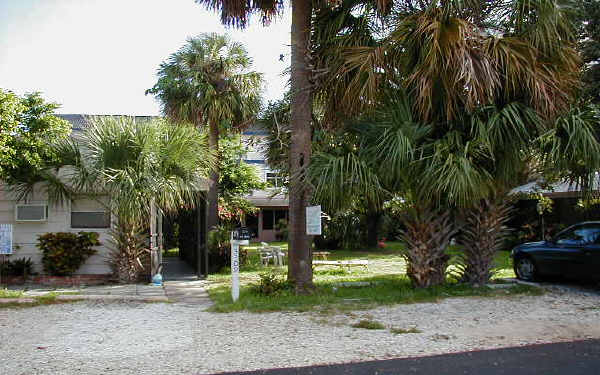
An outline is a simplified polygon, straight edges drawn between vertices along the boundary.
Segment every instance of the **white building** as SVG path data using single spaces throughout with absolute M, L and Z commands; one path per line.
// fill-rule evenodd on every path
M 267 163 L 265 154 L 267 142 L 266 139 L 267 134 L 265 130 L 261 129 L 259 125 L 255 125 L 245 130 L 242 136 L 242 140 L 246 146 L 247 152 L 244 158 L 244 162 L 254 166 L 262 181 L 269 183 L 270 187 L 264 190 L 258 190 L 246 197 L 249 201 L 259 208 L 258 214 L 246 218 L 246 225 L 253 234 L 253 240 L 268 242 L 277 240 L 277 223 L 281 220 L 288 221 L 288 208 L 289 204 L 287 192 L 283 187 L 283 180 L 277 171 L 270 168 Z

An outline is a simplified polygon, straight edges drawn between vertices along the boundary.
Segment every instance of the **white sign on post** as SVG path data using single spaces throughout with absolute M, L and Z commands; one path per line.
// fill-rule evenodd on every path
M 0 255 L 8 255 L 13 253 L 12 248 L 12 236 L 13 232 L 12 228 L 12 224 L 0 224 Z
M 322 235 L 321 228 L 321 205 L 316 206 L 310 206 L 306 207 L 306 221 L 307 235 Z

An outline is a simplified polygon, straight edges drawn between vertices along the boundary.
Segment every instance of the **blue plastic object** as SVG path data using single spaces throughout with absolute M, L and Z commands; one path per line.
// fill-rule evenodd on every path
M 157 273 L 152 279 L 152 281 L 153 285 L 158 286 L 162 286 L 163 284 L 163 279 L 161 274 L 159 273 Z

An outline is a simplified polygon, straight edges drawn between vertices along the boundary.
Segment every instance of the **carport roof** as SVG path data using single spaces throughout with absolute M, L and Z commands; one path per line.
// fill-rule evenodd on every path
M 511 190 L 509 194 L 521 194 L 540 193 L 545 196 L 558 198 L 562 197 L 566 198 L 571 197 L 578 197 L 582 195 L 581 187 L 576 183 L 571 182 L 567 180 L 563 180 L 552 184 L 544 184 L 544 180 L 537 180 L 517 187 Z M 595 180 L 593 183 L 593 190 L 597 192 L 600 185 L 600 177 L 597 173 Z

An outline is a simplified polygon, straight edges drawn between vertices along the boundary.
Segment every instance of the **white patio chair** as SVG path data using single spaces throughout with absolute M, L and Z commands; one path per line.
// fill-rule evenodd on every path
M 279 266 L 283 266 L 285 263 L 285 259 L 287 256 L 286 252 L 281 249 L 281 247 L 277 246 L 271 246 L 273 255 L 276 259 Z
M 263 266 L 267 266 L 271 260 L 272 262 L 273 260 L 273 264 L 276 264 L 277 260 L 276 256 L 274 255 L 272 247 L 270 247 L 267 243 L 263 242 L 261 242 L 261 246 L 262 245 L 259 249 L 260 259 L 261 257 L 261 262 Z

